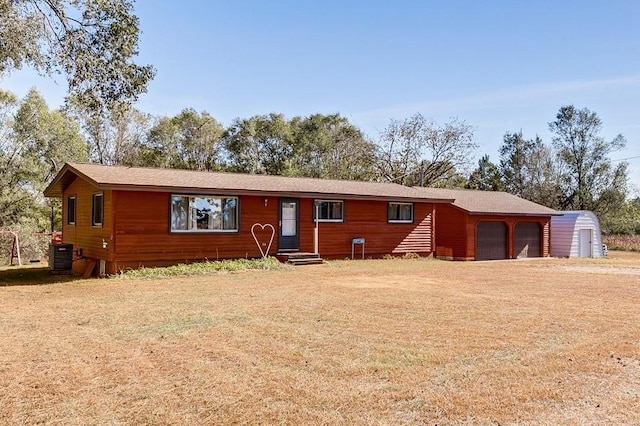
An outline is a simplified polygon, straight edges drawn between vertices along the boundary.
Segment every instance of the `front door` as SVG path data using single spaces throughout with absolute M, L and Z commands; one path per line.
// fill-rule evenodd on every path
M 279 241 L 279 250 L 299 250 L 299 228 L 298 224 L 299 220 L 299 199 L 282 198 L 280 202 Z

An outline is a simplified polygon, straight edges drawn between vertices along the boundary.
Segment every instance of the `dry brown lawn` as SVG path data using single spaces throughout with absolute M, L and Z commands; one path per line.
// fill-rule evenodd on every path
M 465 263 L 430 260 L 389 260 L 341 261 L 283 271 L 224 273 L 201 277 L 153 281 L 81 280 L 56 284 L 0 286 L 0 424 L 120 425 L 125 424 L 361 424 L 365 425 L 536 424 L 640 424 L 640 254 L 612 252 L 608 260 L 539 260 Z

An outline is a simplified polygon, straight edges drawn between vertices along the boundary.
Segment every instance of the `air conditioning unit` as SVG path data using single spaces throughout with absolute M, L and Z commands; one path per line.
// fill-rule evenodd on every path
M 49 268 L 52 273 L 70 273 L 72 269 L 73 253 L 73 244 L 50 244 L 49 257 Z

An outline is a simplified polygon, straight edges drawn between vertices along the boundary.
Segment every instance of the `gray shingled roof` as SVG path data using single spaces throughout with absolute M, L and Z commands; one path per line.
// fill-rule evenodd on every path
M 413 188 L 391 183 L 368 182 L 259 175 L 254 175 L 234 173 L 204 172 L 170 169 L 162 169 L 67 163 L 49 186 L 45 189 L 44 194 L 49 197 L 61 197 L 64 189 L 78 176 L 103 189 L 135 190 L 200 193 L 213 193 L 259 194 L 309 196 L 339 196 L 343 198 L 371 198 L 413 200 L 441 202 L 450 202 L 454 200 L 446 197 L 431 198 L 431 196 Z
M 481 191 L 476 190 L 454 189 L 428 188 L 415 188 L 430 197 L 439 198 L 451 198 L 455 199 L 453 205 L 472 214 L 513 215 L 545 216 L 561 214 L 557 211 L 505 192 Z

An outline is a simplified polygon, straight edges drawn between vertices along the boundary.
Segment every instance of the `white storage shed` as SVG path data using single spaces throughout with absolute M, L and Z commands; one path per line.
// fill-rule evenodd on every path
M 599 222 L 596 216 L 590 211 L 563 211 L 561 216 L 551 216 L 551 248 L 550 252 L 553 257 L 603 257 L 603 251 L 601 231 Z

